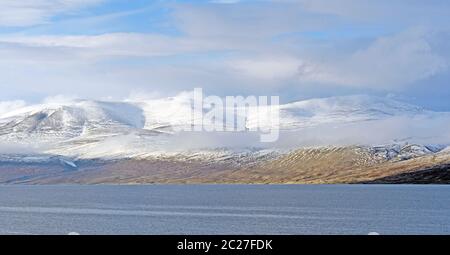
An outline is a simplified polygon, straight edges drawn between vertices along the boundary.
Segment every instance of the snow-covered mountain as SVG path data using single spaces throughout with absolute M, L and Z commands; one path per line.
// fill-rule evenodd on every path
M 414 116 L 424 114 L 432 114 L 420 107 L 386 98 L 361 95 L 356 96 L 352 96 L 336 97 L 315 99 L 295 102 L 280 106 L 281 111 L 282 121 L 285 128 L 296 127 L 305 127 L 328 123 L 345 123 L 362 121 L 377 120 L 383 119 L 395 116 Z
M 115 158 L 134 157 L 143 158 L 153 156 L 188 154 L 212 155 L 219 157 L 229 154 L 229 150 L 235 149 L 232 143 L 222 146 L 220 140 L 210 138 L 214 135 L 199 134 L 195 136 L 181 135 L 176 131 L 181 127 L 191 125 L 192 109 L 191 98 L 183 96 L 153 100 L 113 102 L 84 100 L 72 100 L 19 107 L 11 111 L 0 113 L 0 147 L 15 146 L 15 153 L 25 147 L 34 149 L 36 153 L 82 158 Z M 280 127 L 283 132 L 295 132 L 296 136 L 300 136 L 303 129 L 347 124 L 366 123 L 394 118 L 437 120 L 441 125 L 450 119 L 448 113 L 438 113 L 427 111 L 419 107 L 386 98 L 363 96 L 347 96 L 307 100 L 280 105 Z M 426 130 L 427 126 L 433 127 L 434 122 L 424 126 L 424 136 L 434 136 L 434 129 Z M 194 144 L 200 141 L 201 146 L 195 148 L 188 146 L 184 147 L 178 143 Z M 246 148 L 238 153 L 247 153 L 253 145 L 249 139 Z M 270 154 L 276 147 L 270 145 L 262 150 Z M 250 126 L 256 117 L 249 115 L 247 125 Z M 8 149 L 0 149 L 0 154 L 8 154 Z M 219 147 L 229 147 L 226 150 Z M 211 139 L 216 142 L 209 143 Z M 397 138 L 402 139 L 409 136 Z

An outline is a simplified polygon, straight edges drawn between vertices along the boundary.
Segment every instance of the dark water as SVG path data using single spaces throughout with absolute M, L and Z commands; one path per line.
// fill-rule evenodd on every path
M 162 185 L 136 186 L 67 186 L 0 186 L 0 234 L 66 234 L 70 232 L 77 232 L 81 234 L 366 234 L 370 232 L 377 232 L 381 234 L 450 234 L 450 186 L 392 185 L 322 185 L 318 186 L 300 185 Z

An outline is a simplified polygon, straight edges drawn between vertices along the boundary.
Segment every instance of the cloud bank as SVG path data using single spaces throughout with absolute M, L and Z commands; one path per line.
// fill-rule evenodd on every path
M 223 95 L 252 94 L 278 94 L 293 99 L 347 93 L 373 93 L 384 94 L 395 92 L 432 105 L 435 99 L 410 91 L 411 87 L 426 87 L 437 94 L 447 91 L 450 74 L 449 70 L 450 48 L 446 42 L 450 39 L 450 4 L 445 1 L 354 1 L 311 1 L 307 0 L 289 1 L 212 1 L 200 3 L 172 2 L 149 2 L 127 10 L 108 1 L 93 0 L 25 1 L 7 1 L 0 2 L 0 28 L 10 28 L 0 30 L 0 78 L 1 100 L 23 99 L 36 101 L 49 96 L 60 94 L 76 95 L 86 98 L 122 98 L 134 91 L 144 91 L 148 93 L 170 94 L 202 86 L 207 92 Z M 108 26 L 102 19 L 108 19 Z
M 23 0 L 19 1 L 13 0 L 2 0 L 0 4 L 0 26 L 13 27 L 23 27 L 44 24 L 50 22 L 52 17 L 59 14 L 69 13 L 90 6 L 100 3 L 103 0 Z

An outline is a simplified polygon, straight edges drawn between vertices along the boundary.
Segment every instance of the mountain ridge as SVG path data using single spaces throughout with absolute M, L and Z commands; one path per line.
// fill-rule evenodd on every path
M 450 122 L 449 113 L 437 113 L 412 105 L 385 98 L 366 96 L 352 96 L 315 99 L 280 105 L 280 139 L 275 143 L 268 144 L 258 143 L 257 135 L 250 132 L 180 132 L 175 129 L 189 124 L 192 108 L 190 97 L 177 97 L 151 100 L 112 102 L 85 100 L 74 100 L 21 107 L 0 115 L 0 183 L 158 183 L 162 182 L 179 183 L 342 183 L 401 181 L 402 176 L 412 181 L 424 175 L 439 183 L 446 182 L 447 175 L 433 169 L 445 169 L 450 164 L 449 141 L 445 128 Z M 362 139 L 352 140 L 355 136 Z
M 190 125 L 192 104 L 189 96 L 176 97 L 143 101 L 110 102 L 86 100 L 71 100 L 63 102 L 26 106 L 7 113 L 0 116 L 0 143 L 40 146 L 43 153 L 76 157 L 83 157 L 91 152 L 91 158 L 100 157 L 102 153 L 93 153 L 107 146 L 113 157 L 121 156 L 117 150 L 122 147 L 124 159 L 134 154 L 138 155 L 151 154 L 155 152 L 168 153 L 195 150 L 210 150 L 215 151 L 224 147 L 233 149 L 234 144 L 224 144 L 235 136 L 237 140 L 248 140 L 248 144 L 257 143 L 250 139 L 249 135 L 240 133 L 236 134 L 218 135 L 206 132 L 190 136 L 184 139 L 193 142 L 206 140 L 197 147 L 176 148 L 170 144 L 179 143 L 183 137 L 176 131 L 177 127 Z M 418 116 L 431 119 L 442 116 L 447 117 L 447 113 L 438 114 L 416 106 L 385 98 L 358 95 L 358 96 L 334 97 L 301 101 L 280 105 L 280 129 L 286 140 L 294 140 L 290 146 L 294 149 L 303 145 L 288 136 L 304 138 L 308 131 L 323 128 L 328 131 L 339 127 L 344 130 L 350 125 L 382 120 L 397 118 L 414 118 Z M 277 144 L 266 145 L 258 144 L 265 149 L 279 149 Z M 313 139 L 325 137 L 325 134 L 309 134 Z M 249 116 L 249 122 L 257 116 Z

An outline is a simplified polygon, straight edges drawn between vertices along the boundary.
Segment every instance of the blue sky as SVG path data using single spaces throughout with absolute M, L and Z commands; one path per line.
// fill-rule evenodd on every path
M 313 0 L 259 0 L 246 1 L 228 0 L 206 1 L 40 0 L 2 0 L 0 7 L 0 101 L 22 100 L 35 102 L 58 95 L 100 99 L 123 99 L 131 95 L 166 96 L 197 87 L 203 87 L 207 93 L 223 95 L 280 95 L 282 102 L 317 97 L 357 94 L 366 94 L 394 97 L 436 110 L 450 111 L 449 69 L 450 51 L 450 2 L 443 0 L 426 1 L 406 0 Z

